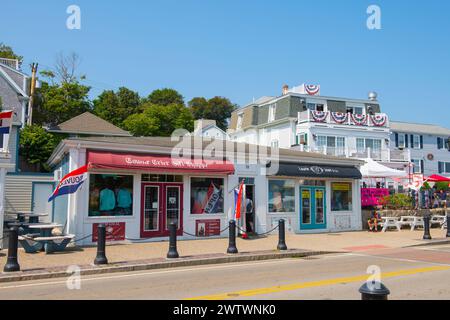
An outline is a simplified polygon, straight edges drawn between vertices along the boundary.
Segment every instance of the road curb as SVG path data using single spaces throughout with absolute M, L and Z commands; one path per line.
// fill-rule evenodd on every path
M 234 255 L 226 255 L 218 257 L 207 258 L 185 257 L 174 259 L 166 259 L 165 261 L 150 263 L 143 263 L 135 262 L 123 265 L 117 264 L 112 264 L 104 266 L 87 265 L 81 266 L 80 275 L 90 275 L 110 273 L 140 271 L 146 270 L 165 269 L 178 267 L 195 266 L 217 264 L 222 264 L 253 261 L 272 260 L 290 258 L 298 258 L 335 253 L 330 251 L 309 251 L 292 249 L 285 252 L 259 253 L 246 253 Z M 62 270 L 56 271 L 46 271 L 38 273 L 27 271 L 21 271 L 7 274 L 5 273 L 0 274 L 0 283 L 46 279 L 68 277 L 72 275 L 66 271 L 67 267 L 61 267 Z
M 428 240 L 429 242 L 418 244 L 407 246 L 403 248 L 420 247 L 432 246 L 437 245 L 450 244 L 450 239 L 447 239 L 443 240 Z

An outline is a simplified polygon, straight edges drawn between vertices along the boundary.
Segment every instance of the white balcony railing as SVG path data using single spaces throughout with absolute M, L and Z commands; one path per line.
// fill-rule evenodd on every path
M 322 154 L 341 157 L 366 159 L 370 158 L 377 161 L 384 162 L 410 162 L 410 155 L 409 150 L 393 150 L 387 149 L 375 150 L 368 148 L 365 150 L 358 150 L 353 148 L 345 147 L 311 147 L 303 145 L 296 145 L 291 147 L 293 149 L 308 152 L 320 153 Z
M 8 66 L 14 69 L 19 70 L 19 61 L 16 59 L 0 58 L 0 64 L 3 64 Z
M 347 125 L 369 127 L 377 127 L 384 128 L 389 127 L 389 119 L 387 114 L 382 113 L 378 113 L 373 115 L 363 114 L 341 113 L 340 112 L 316 111 L 306 110 L 308 111 L 298 112 L 298 123 L 313 122 L 330 124 Z

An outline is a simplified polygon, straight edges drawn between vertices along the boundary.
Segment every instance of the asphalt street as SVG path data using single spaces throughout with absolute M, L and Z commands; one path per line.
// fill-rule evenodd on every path
M 450 245 L 421 248 L 387 249 L 318 256 L 302 259 L 291 259 L 179 268 L 127 273 L 116 273 L 81 277 L 79 283 L 76 277 L 7 283 L 0 284 L 0 300 L 17 299 L 205 299 L 291 299 L 295 300 L 322 299 L 361 299 L 357 289 L 369 278 L 368 267 L 379 268 L 382 281 L 391 291 L 390 299 L 450 299 Z

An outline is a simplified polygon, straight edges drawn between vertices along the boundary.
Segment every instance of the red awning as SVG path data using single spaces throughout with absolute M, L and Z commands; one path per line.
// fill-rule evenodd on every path
M 104 169 L 138 170 L 143 171 L 173 173 L 195 173 L 218 174 L 234 174 L 234 165 L 228 161 L 220 161 L 209 159 L 198 159 L 194 160 L 186 158 L 172 158 L 169 156 L 164 156 L 137 154 L 129 154 L 105 152 L 88 151 L 87 158 L 88 168 Z
M 426 181 L 431 182 L 450 182 L 450 178 L 449 178 L 435 174 L 427 178 Z

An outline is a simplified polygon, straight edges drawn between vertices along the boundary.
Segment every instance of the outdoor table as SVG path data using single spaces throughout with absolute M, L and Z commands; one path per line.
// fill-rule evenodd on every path
M 26 214 L 25 217 L 26 215 L 29 219 L 29 223 L 39 223 L 39 218 L 42 217 L 48 216 L 48 214 L 42 213 L 35 213 L 31 214 Z
M 397 223 L 398 221 L 398 217 L 382 217 L 383 223 L 382 221 L 383 229 L 382 227 L 382 232 L 386 232 L 387 228 L 390 227 L 395 227 L 399 230 Z
M 31 229 L 38 229 L 41 237 L 49 237 L 52 235 L 51 232 L 54 228 L 62 227 L 62 225 L 60 224 L 30 224 L 28 227 Z

